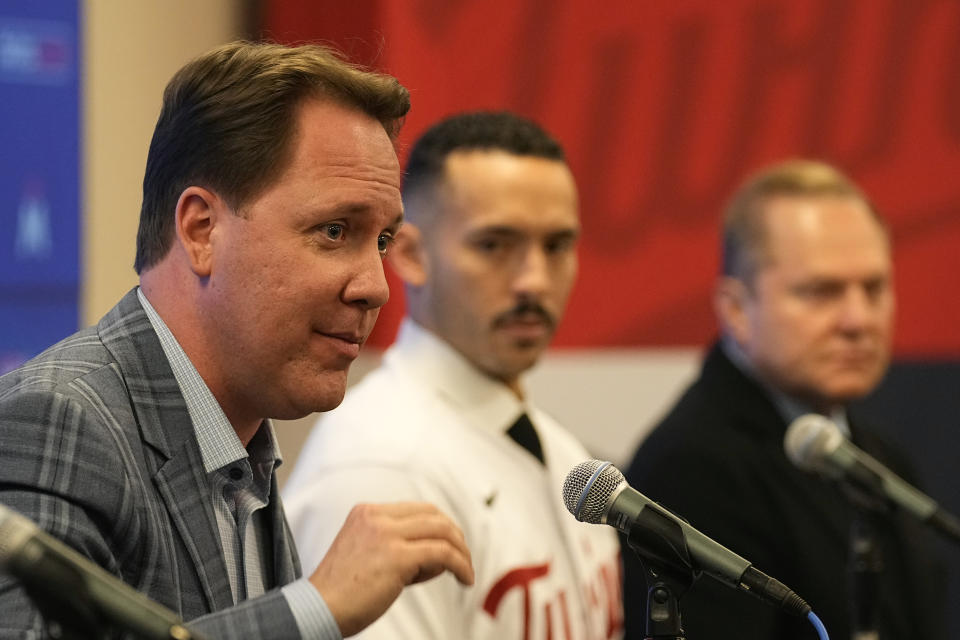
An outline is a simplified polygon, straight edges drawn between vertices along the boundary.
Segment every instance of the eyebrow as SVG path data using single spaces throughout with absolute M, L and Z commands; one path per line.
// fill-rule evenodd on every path
M 526 231 L 507 225 L 493 225 L 487 226 L 479 227 L 470 231 L 471 235 L 483 234 L 509 236 L 518 235 L 526 235 Z M 577 227 L 565 228 L 547 231 L 544 235 L 551 237 L 564 236 L 578 236 L 581 230 Z
M 329 209 L 329 211 L 337 213 L 350 214 L 364 213 L 370 210 L 372 206 L 368 203 L 355 201 L 347 201 L 336 204 Z
M 325 213 L 332 215 L 361 215 L 369 213 L 372 208 L 369 204 L 360 202 L 345 202 L 335 206 Z M 399 227 L 404 221 L 404 213 L 402 209 L 388 226 L 391 227 Z
M 517 229 L 509 226 L 499 225 L 494 226 L 485 226 L 476 228 L 470 231 L 470 235 L 493 235 L 508 236 L 519 235 L 522 233 Z
M 573 227 L 550 232 L 547 235 L 551 237 L 578 237 L 581 231 L 579 227 Z

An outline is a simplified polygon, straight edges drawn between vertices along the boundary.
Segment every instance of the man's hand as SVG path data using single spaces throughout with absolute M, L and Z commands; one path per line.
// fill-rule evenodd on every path
M 310 580 L 324 599 L 345 637 L 357 633 L 381 616 L 400 594 L 405 586 L 430 579 L 449 569 L 463 585 L 473 585 L 474 575 L 470 555 L 461 530 L 432 504 L 409 502 L 377 505 L 363 504 L 354 507 Z

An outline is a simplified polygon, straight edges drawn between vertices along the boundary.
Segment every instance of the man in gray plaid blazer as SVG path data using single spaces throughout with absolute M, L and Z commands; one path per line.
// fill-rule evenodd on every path
M 385 611 L 406 585 L 449 571 L 468 584 L 474 576 L 460 530 L 433 506 L 414 503 L 357 506 L 314 575 L 303 579 L 278 494 L 274 470 L 281 460 L 269 418 L 290 419 L 335 407 L 343 398 L 347 371 L 388 296 L 381 260 L 402 219 L 399 168 L 392 142 L 410 102 L 407 92 L 394 78 L 357 69 L 324 48 L 235 43 L 207 53 L 179 70 L 168 86 L 148 157 L 135 265 L 141 280 L 96 326 L 73 335 L 0 380 L 0 501 L 188 621 L 188 626 L 212 638 L 337 638 L 357 632 Z M 38 609 L 18 582 L 0 575 L 0 638 L 43 638 L 47 633 Z

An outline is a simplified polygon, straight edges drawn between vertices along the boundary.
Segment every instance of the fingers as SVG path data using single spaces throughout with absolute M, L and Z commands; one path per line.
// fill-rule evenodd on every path
M 407 585 L 430 579 L 448 570 L 463 584 L 473 584 L 474 576 L 470 555 L 462 531 L 445 515 L 434 506 L 424 503 L 393 503 L 376 505 L 357 505 L 351 511 L 329 550 L 310 580 L 320 592 L 345 635 L 359 631 L 381 615 Z
M 432 504 L 408 502 L 377 505 L 358 505 L 354 510 L 358 516 L 369 514 L 371 518 L 379 519 L 380 533 L 386 542 L 394 544 L 393 557 L 403 564 L 398 569 L 404 577 L 404 586 L 429 579 L 449 569 L 462 584 L 473 585 L 474 578 L 471 556 L 462 531 L 452 520 Z
M 438 542 L 434 540 L 412 541 L 408 546 L 407 552 L 411 557 L 412 564 L 416 564 L 417 572 L 410 577 L 406 584 L 413 584 L 426 581 L 440 574 L 445 570 L 450 571 L 460 583 L 468 586 L 474 583 L 475 577 L 469 553 L 465 553 L 446 542 Z
M 449 518 L 438 511 L 421 513 L 416 512 L 394 519 L 395 534 L 409 545 L 408 553 L 419 554 L 422 563 L 435 559 L 449 559 L 451 565 L 458 565 L 448 567 L 464 584 L 472 584 L 472 570 L 468 579 L 466 574 L 455 570 L 464 568 L 459 563 L 459 559 L 466 559 L 468 567 L 470 563 L 470 552 L 462 531 Z
M 443 569 L 450 570 L 462 584 L 472 585 L 474 577 L 470 552 L 463 534 L 459 527 L 435 506 L 429 503 L 403 502 L 375 505 L 357 505 L 355 512 L 371 508 L 376 510 L 373 516 L 386 516 L 391 519 L 382 523 L 393 530 L 389 532 L 406 545 L 404 549 L 397 549 L 398 553 L 409 554 L 410 563 L 422 568 L 418 573 L 419 579 L 412 577 L 404 584 L 410 584 L 428 579 L 424 575 L 432 577 L 441 573 Z M 438 569 L 429 571 L 423 570 L 427 566 Z

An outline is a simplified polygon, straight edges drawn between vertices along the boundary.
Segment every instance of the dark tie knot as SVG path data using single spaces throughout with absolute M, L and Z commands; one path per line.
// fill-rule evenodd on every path
M 541 444 L 539 437 L 534 427 L 527 414 L 524 413 L 519 416 L 515 422 L 507 431 L 507 435 L 537 459 L 541 464 L 545 464 L 545 461 Z

